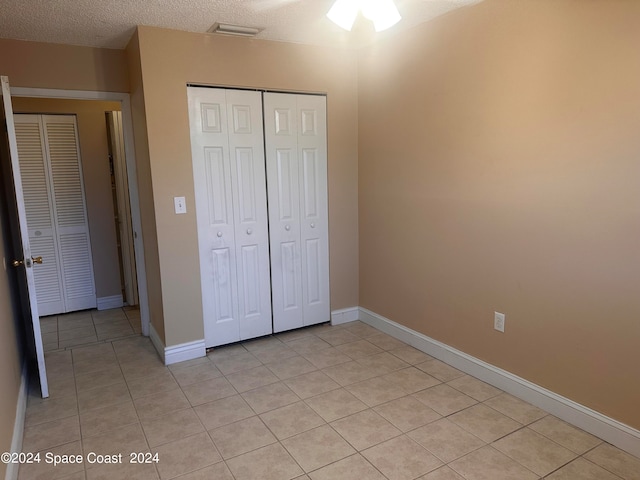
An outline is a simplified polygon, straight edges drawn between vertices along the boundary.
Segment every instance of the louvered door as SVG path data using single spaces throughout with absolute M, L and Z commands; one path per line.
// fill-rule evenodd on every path
M 43 264 L 33 266 L 40 315 L 49 315 L 96 307 L 96 298 L 87 215 L 86 211 L 75 115 L 16 115 L 16 133 L 30 240 L 33 255 L 43 257 Z

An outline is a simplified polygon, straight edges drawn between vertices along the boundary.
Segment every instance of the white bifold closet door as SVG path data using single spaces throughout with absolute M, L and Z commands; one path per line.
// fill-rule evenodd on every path
M 188 96 L 190 124 L 204 319 L 205 341 L 207 347 L 221 345 L 272 333 L 267 206 L 261 96 L 260 92 L 196 87 L 188 87 Z
M 34 264 L 34 271 L 39 315 L 49 315 L 96 307 L 96 296 L 89 234 L 77 132 L 76 118 L 72 115 L 36 115 L 18 114 L 14 116 L 20 167 L 31 250 L 34 257 L 42 257 L 42 264 Z
M 274 333 L 323 322 L 330 321 L 327 185 L 326 96 L 271 93 L 264 93 L 265 141 L 267 168 L 271 259 L 273 316 Z

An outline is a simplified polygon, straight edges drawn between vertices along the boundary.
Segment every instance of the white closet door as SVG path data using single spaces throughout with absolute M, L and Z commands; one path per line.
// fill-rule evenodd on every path
M 328 234 L 326 118 L 326 96 L 264 93 L 265 122 L 265 138 L 269 195 L 271 259 L 274 319 L 274 331 L 278 332 L 294 328 L 330 321 Z
M 225 344 L 272 333 L 270 295 L 268 237 L 261 100 L 259 92 L 189 87 L 188 92 L 195 194 L 199 244 L 205 337 L 207 347 Z
M 84 189 L 75 116 L 65 115 L 42 115 L 45 134 L 44 138 L 49 160 L 49 170 L 52 188 L 54 219 L 58 242 L 59 253 L 58 257 L 62 278 L 66 311 L 73 311 L 97 307 L 88 221 L 85 205 Z
M 61 271 L 59 267 L 57 238 L 54 228 L 52 193 L 50 188 L 49 169 L 45 160 L 46 156 L 44 133 L 41 116 L 20 114 L 14 116 L 19 158 L 29 237 L 33 256 L 43 258 L 43 264 L 34 264 L 33 269 L 36 287 L 39 315 L 49 315 L 65 312 L 63 287 Z

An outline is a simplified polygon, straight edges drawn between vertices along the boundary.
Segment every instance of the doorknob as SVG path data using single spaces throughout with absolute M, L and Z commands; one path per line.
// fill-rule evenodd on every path
M 17 266 L 23 265 L 23 261 L 21 260 L 14 260 L 12 263 L 12 265 L 15 267 L 19 267 Z
M 37 264 L 41 264 L 43 263 L 43 259 L 42 256 L 39 256 L 35 257 L 31 257 L 33 263 Z

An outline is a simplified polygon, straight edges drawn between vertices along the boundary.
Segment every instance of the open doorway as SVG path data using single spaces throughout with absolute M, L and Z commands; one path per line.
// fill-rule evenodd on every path
M 82 92 L 16 88 L 11 90 L 15 113 L 71 114 L 77 116 L 79 137 L 92 137 L 79 139 L 87 197 L 87 210 L 92 238 L 92 256 L 95 269 L 95 286 L 98 311 L 124 307 L 125 311 L 131 311 L 139 304 L 137 332 L 148 335 L 148 308 L 146 302 L 146 282 L 143 262 L 137 259 L 143 259 L 135 166 L 133 155 L 131 116 L 128 94 L 93 92 Z M 117 228 L 124 222 L 128 223 L 125 227 Z M 126 215 L 121 214 L 126 208 Z M 123 255 L 123 244 L 126 251 Z

